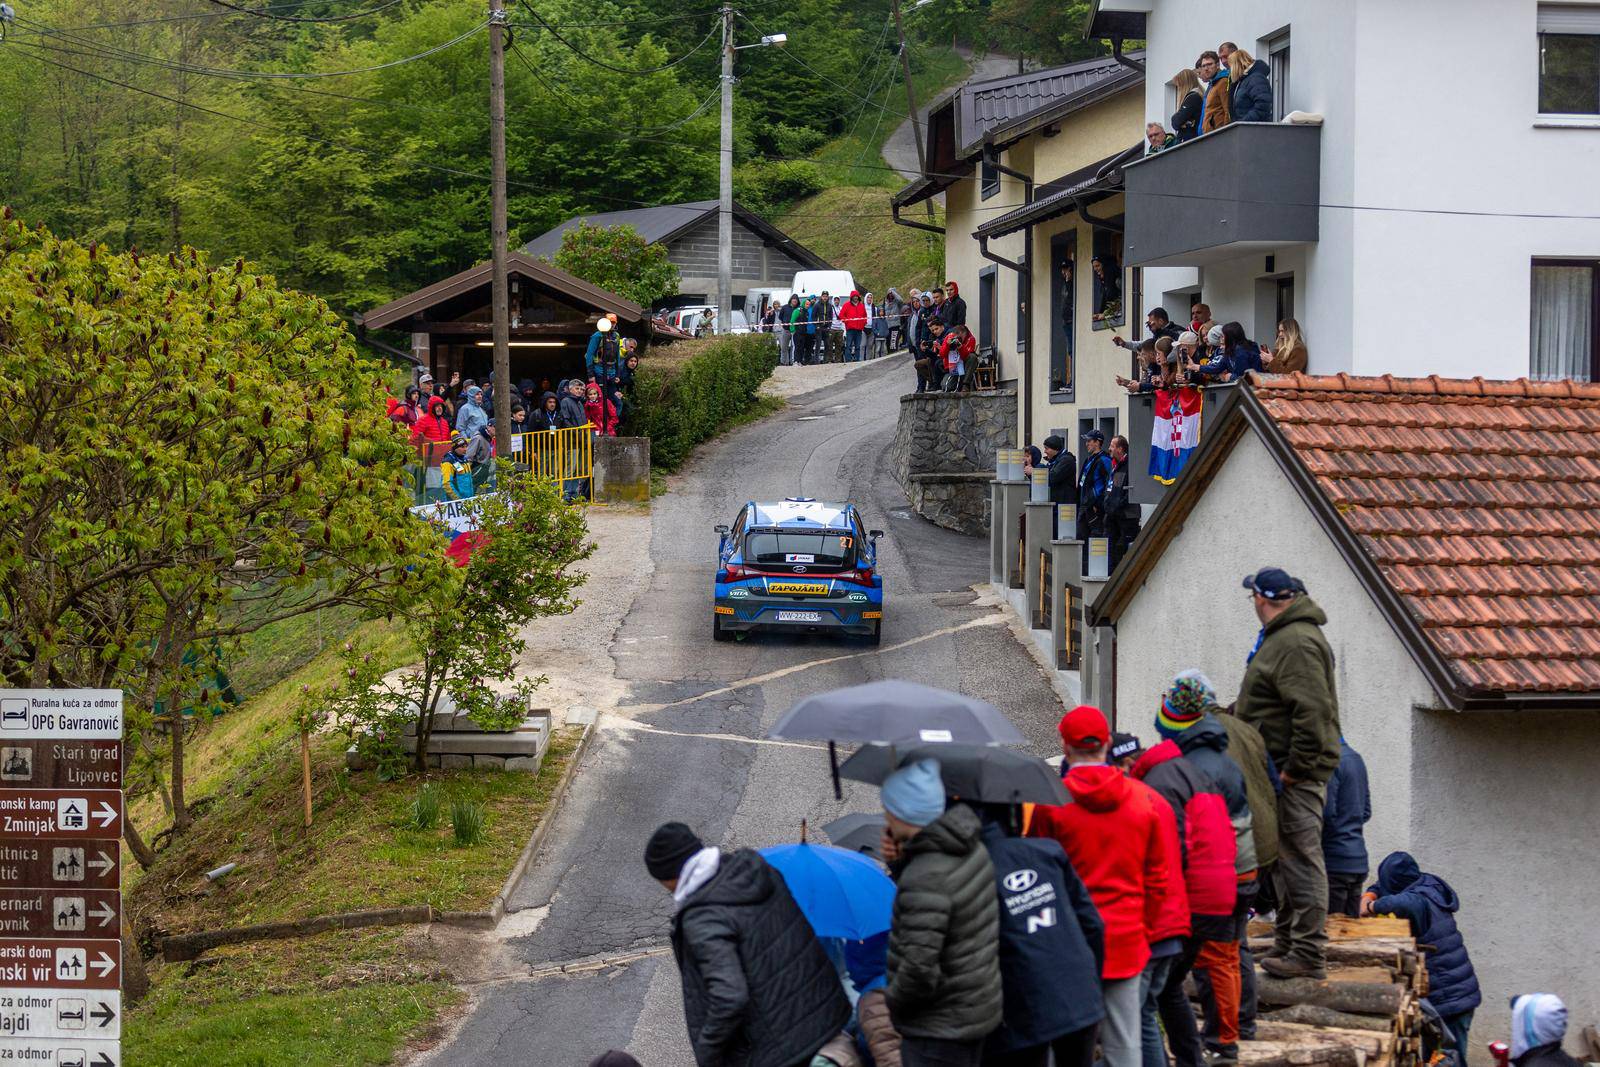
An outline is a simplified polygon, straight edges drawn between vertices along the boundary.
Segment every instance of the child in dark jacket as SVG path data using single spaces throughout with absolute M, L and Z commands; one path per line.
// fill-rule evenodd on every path
M 1432 947 L 1426 960 L 1431 989 L 1426 999 L 1455 1039 L 1458 1063 L 1465 1064 L 1469 1031 L 1475 1008 L 1481 1003 L 1481 993 L 1475 973 L 1454 917 L 1461 903 L 1455 891 L 1439 876 L 1421 872 L 1415 859 L 1407 852 L 1395 851 L 1380 863 L 1377 883 L 1362 897 L 1362 915 L 1392 914 L 1407 919 L 1418 943 Z
M 1329 913 L 1358 916 L 1360 907 L 1360 890 L 1369 870 L 1363 827 L 1372 816 L 1367 770 L 1362 757 L 1341 737 L 1341 758 L 1332 778 L 1328 782 L 1324 810 L 1322 844 L 1329 885 Z

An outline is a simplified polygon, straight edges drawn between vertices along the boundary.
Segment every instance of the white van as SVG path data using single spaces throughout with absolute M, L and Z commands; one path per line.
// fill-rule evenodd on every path
M 759 287 L 748 290 L 745 297 L 745 313 L 750 322 L 755 323 L 761 322 L 768 308 L 786 303 L 791 291 L 785 288 Z
M 805 270 L 795 273 L 790 292 L 803 298 L 827 292 L 832 296 L 847 297 L 856 287 L 851 272 L 844 270 Z

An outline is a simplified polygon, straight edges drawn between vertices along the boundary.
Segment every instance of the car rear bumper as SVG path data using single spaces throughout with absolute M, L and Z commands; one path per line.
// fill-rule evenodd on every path
M 725 630 L 740 632 L 758 629 L 797 632 L 835 631 L 850 634 L 871 634 L 882 621 L 882 591 L 872 589 L 866 601 L 852 601 L 833 598 L 826 599 L 759 596 L 731 597 L 720 595 L 715 598 L 714 611 Z M 780 613 L 802 612 L 815 613 L 815 619 L 780 618 Z

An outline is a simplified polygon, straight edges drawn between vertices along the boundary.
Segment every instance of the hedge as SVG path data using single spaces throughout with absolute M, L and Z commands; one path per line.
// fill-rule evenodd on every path
M 747 411 L 754 403 L 759 385 L 769 377 L 777 364 L 777 349 L 770 335 L 748 334 L 716 338 L 680 362 L 670 357 L 672 348 L 693 342 L 679 342 L 668 348 L 658 348 L 643 360 L 636 381 L 637 410 L 633 417 L 632 433 L 651 438 L 652 465 L 673 471 L 687 459 L 695 445 L 712 437 L 723 424 Z

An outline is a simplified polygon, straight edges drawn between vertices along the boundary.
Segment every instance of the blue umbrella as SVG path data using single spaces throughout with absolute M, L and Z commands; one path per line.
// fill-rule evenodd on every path
M 772 846 L 758 851 L 781 874 L 797 904 L 819 937 L 837 937 L 860 941 L 890 928 L 895 885 L 873 860 L 862 854 L 830 846 L 803 843 Z

